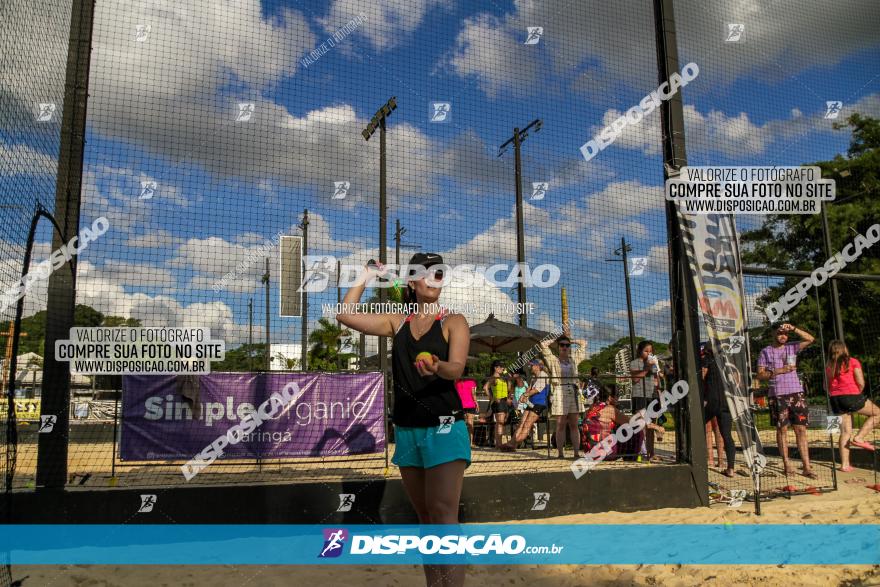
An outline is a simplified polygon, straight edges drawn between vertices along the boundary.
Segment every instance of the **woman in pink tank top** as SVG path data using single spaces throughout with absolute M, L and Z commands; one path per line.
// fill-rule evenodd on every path
M 842 416 L 839 443 L 842 471 L 851 471 L 849 448 L 858 448 L 871 451 L 875 450 L 874 445 L 866 440 L 866 436 L 880 423 L 880 409 L 864 395 L 865 379 L 860 361 L 850 356 L 844 341 L 834 340 L 829 344 L 828 360 L 825 367 L 825 378 L 833 413 Z M 855 412 L 868 417 L 856 434 L 852 436 L 852 416 Z
M 476 399 L 477 382 L 473 378 L 469 377 L 470 370 L 468 366 L 465 366 L 462 378 L 455 381 L 455 387 L 461 401 L 465 417 L 466 424 L 472 444 L 474 436 L 474 417 L 478 410 L 478 405 Z

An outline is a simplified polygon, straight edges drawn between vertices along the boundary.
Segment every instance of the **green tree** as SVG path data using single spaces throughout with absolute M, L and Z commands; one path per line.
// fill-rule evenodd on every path
M 95 327 L 103 325 L 106 316 L 102 313 L 89 306 L 80 304 L 75 306 L 74 317 L 74 326 L 83 327 Z M 44 321 L 45 319 L 45 311 L 44 314 Z
M 115 327 L 141 327 L 141 322 L 139 319 L 131 318 L 125 318 L 117 316 L 105 316 L 100 326 Z
M 223 361 L 212 362 L 211 372 L 227 371 L 225 372 L 241 372 L 260 371 L 265 369 L 265 362 L 266 352 L 264 343 L 256 343 L 252 344 L 243 344 L 236 348 L 227 350 Z
M 300 359 L 289 357 L 279 352 L 273 357 L 282 363 L 287 370 L 295 370 L 299 368 L 300 363 Z
M 836 129 L 853 131 L 847 156 L 837 155 L 834 159 L 810 164 L 821 168 L 823 178 L 834 179 L 836 184 L 836 200 L 826 206 L 832 254 L 840 250 L 858 234 L 862 234 L 880 218 L 880 120 L 854 113 L 845 122 L 835 124 Z M 773 269 L 793 269 L 810 271 L 824 264 L 827 259 L 823 244 L 821 216 L 817 215 L 769 215 L 759 228 L 742 233 L 743 264 L 764 266 Z M 839 288 L 844 331 L 850 352 L 862 359 L 868 370 L 876 374 L 880 358 L 880 329 L 875 325 L 880 296 L 880 282 L 841 282 Z M 785 315 L 782 320 L 809 328 L 817 336 L 820 316 L 826 345 L 833 335 L 831 311 L 830 288 L 827 284 L 820 288 L 818 305 L 813 292 Z M 846 273 L 880 274 L 880 246 L 864 249 L 860 258 L 846 267 Z M 778 299 L 803 278 L 790 277 L 769 288 L 756 301 L 760 310 Z M 808 369 L 821 371 L 821 351 L 816 344 L 807 358 Z M 770 325 L 765 323 L 764 344 L 770 341 Z M 758 349 L 752 347 L 752 358 L 756 361 Z
M 336 371 L 346 368 L 350 358 L 355 357 L 355 353 L 342 353 L 342 348 L 346 346 L 351 347 L 355 346 L 351 338 L 352 334 L 350 330 L 343 328 L 334 320 L 326 318 L 320 318 L 318 327 L 310 333 L 308 339 L 310 346 L 308 353 L 308 370 L 323 371 Z

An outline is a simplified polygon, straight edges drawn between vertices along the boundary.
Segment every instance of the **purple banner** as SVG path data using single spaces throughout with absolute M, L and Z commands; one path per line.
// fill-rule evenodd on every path
M 119 458 L 124 461 L 189 460 L 290 383 L 295 383 L 303 393 L 300 397 L 235 444 L 229 443 L 221 458 L 232 459 L 319 456 L 338 456 L 381 452 L 385 450 L 384 397 L 381 373 L 267 373 L 213 373 L 205 375 L 180 376 L 168 375 L 136 375 L 123 377 L 122 428 Z

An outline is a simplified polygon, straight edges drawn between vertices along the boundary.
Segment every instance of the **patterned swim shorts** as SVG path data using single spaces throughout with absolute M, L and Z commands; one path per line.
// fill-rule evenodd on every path
M 804 392 L 797 393 L 769 398 L 768 405 L 769 403 L 771 423 L 778 428 L 785 427 L 791 425 L 808 425 L 808 406 Z

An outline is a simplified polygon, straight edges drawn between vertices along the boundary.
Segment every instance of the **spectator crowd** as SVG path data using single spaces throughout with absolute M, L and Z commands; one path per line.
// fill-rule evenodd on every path
M 505 452 L 534 447 L 540 424 L 544 426 L 557 458 L 566 458 L 570 446 L 570 457 L 577 459 L 641 411 L 648 425 L 627 442 L 617 444 L 605 460 L 621 459 L 651 462 L 659 460 L 654 444 L 663 441 L 666 414 L 652 421 L 645 412 L 651 402 L 674 383 L 671 360 L 663 362 L 655 355 L 653 342 L 644 339 L 638 345 L 627 374 L 601 374 L 594 366 L 587 377 L 578 373 L 578 366 L 585 358 L 586 342 L 564 335 L 552 342 L 540 342 L 540 358 L 531 359 L 524 368 L 511 371 L 500 361 L 494 361 L 484 379 L 477 381 L 467 372 L 456 382 L 473 444 L 492 447 Z M 798 371 L 798 354 L 815 343 L 812 334 L 788 323 L 775 326 L 771 343 L 759 352 L 755 380 L 766 383 L 770 423 L 775 430 L 777 448 L 785 474 L 817 478 L 810 463 L 807 430 L 810 414 L 804 386 Z M 844 341 L 834 340 L 829 345 L 823 380 L 832 413 L 841 417 L 839 444 L 842 471 L 850 471 L 850 449 L 876 450 L 868 437 L 880 423 L 880 409 L 865 394 L 865 378 L 860 361 L 850 356 Z M 730 478 L 736 473 L 736 442 L 733 435 L 734 421 L 726 398 L 723 362 L 716 359 L 710 344 L 699 346 L 699 378 L 709 466 Z M 789 432 L 793 432 L 801 469 L 793 467 L 788 444 Z M 865 416 L 861 426 L 854 430 L 853 414 Z M 631 388 L 630 397 L 620 397 L 620 388 Z

